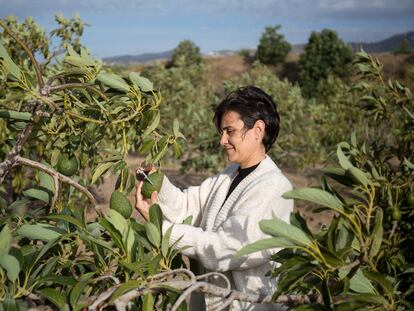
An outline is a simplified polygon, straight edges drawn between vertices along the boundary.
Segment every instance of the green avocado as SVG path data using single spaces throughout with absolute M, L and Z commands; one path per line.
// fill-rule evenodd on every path
M 117 190 L 112 193 L 110 200 L 110 209 L 114 210 L 121 214 L 124 218 L 129 219 L 132 213 L 132 206 L 130 202 L 126 196 L 118 190 Z
M 58 171 L 62 174 L 66 176 L 72 176 L 76 174 L 78 170 L 78 165 L 79 165 L 78 161 L 76 157 L 71 157 L 70 158 L 68 154 L 61 154 L 58 159 L 58 162 L 56 167 Z
M 159 192 L 161 188 L 164 176 L 164 174 L 160 171 L 156 171 L 148 176 L 151 181 L 153 184 L 152 186 L 149 181 L 145 179 L 142 188 L 141 192 L 144 197 L 147 198 L 151 198 L 151 194 L 155 191 Z

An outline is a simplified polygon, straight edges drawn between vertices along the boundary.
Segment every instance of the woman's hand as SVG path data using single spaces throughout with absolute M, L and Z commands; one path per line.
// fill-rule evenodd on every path
M 144 218 L 147 222 L 149 219 L 149 210 L 150 206 L 158 202 L 158 194 L 155 190 L 151 195 L 151 199 L 145 199 L 142 194 L 141 191 L 144 182 L 142 181 L 138 181 L 136 188 L 136 202 L 135 207 L 138 211 Z
M 144 172 L 148 175 L 156 171 L 156 167 L 152 165 L 146 165 L 145 163 L 141 163 L 141 167 L 137 168 L 136 175 L 138 182 L 136 188 L 136 203 L 135 207 L 138 211 L 144 218 L 147 222 L 149 219 L 149 209 L 151 205 L 158 202 L 158 192 L 153 192 L 150 199 L 145 199 L 142 194 L 141 191 L 145 178 L 145 176 L 141 173 Z

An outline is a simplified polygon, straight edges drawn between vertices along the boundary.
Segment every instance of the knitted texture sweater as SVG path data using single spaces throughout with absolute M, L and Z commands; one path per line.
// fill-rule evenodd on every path
M 190 246 L 181 252 L 185 255 L 198 259 L 205 268 L 212 271 L 226 272 L 234 288 L 243 292 L 255 294 L 271 294 L 275 289 L 275 281 L 264 275 L 274 267 L 270 262 L 270 255 L 278 250 L 268 250 L 255 253 L 235 259 L 234 254 L 244 246 L 268 237 L 259 229 L 259 221 L 272 218 L 272 213 L 277 217 L 287 222 L 293 209 L 293 201 L 281 197 L 284 192 L 292 189 L 291 184 L 272 160 L 267 156 L 256 169 L 241 181 L 225 201 L 232 180 L 236 177 L 239 165 L 235 164 L 230 165 L 222 172 L 205 180 L 200 186 L 190 187 L 183 191 L 176 187 L 165 177 L 158 197 L 160 206 L 164 215 L 163 232 L 173 225 L 170 244 L 179 240 L 176 246 L 180 248 L 186 246 Z M 234 302 L 231 310 L 275 310 L 275 306 Z M 180 224 L 190 215 L 194 216 L 191 225 Z

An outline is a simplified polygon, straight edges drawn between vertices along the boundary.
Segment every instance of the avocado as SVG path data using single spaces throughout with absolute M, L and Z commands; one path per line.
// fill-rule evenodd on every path
M 132 213 L 132 206 L 131 204 L 125 195 L 118 190 L 117 190 L 112 193 L 110 200 L 110 209 L 114 210 L 121 214 L 124 218 L 129 219 Z
M 152 186 L 149 181 L 145 179 L 142 188 L 141 192 L 145 198 L 151 198 L 151 194 L 155 191 L 159 192 L 161 188 L 164 176 L 164 174 L 160 171 L 156 171 L 148 176 L 151 181 L 153 184 Z
M 78 169 L 78 161 L 76 157 L 71 157 L 70 158 L 68 154 L 61 154 L 58 159 L 58 162 L 56 167 L 58 171 L 59 172 L 64 175 L 69 177 L 74 175 L 77 173 Z

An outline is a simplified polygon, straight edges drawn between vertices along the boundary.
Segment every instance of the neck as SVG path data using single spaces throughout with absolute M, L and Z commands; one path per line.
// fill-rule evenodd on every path
M 246 168 L 251 167 L 259 163 L 265 159 L 266 155 L 267 154 L 263 151 L 253 156 L 242 163 L 240 163 L 240 168 L 242 169 Z

